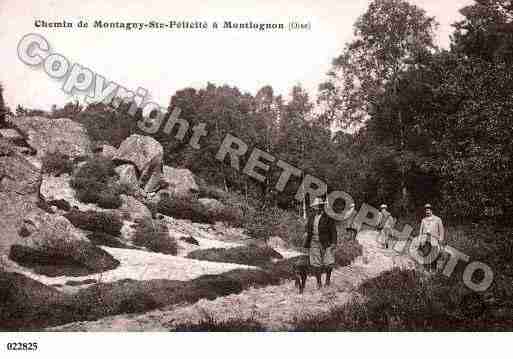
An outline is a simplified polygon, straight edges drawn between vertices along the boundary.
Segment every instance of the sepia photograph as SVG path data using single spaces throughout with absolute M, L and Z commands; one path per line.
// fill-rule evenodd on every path
M 243 333 L 268 333 L 259 343 L 278 335 L 300 333 L 306 349 L 315 347 L 313 332 L 326 333 L 332 342 L 373 334 L 422 334 L 418 345 L 444 337 L 439 333 L 513 332 L 513 2 L 509 0 L 246 0 L 192 1 L 78 0 L 0 0 L 0 41 L 2 70 L 0 79 L 0 352 L 40 352 L 44 338 L 72 338 L 73 333 L 167 332 L 165 338 L 190 338 L 197 333 L 229 332 L 232 339 Z M 307 356 L 334 355 L 321 344 Z M 41 339 L 18 339 L 24 333 L 41 333 Z

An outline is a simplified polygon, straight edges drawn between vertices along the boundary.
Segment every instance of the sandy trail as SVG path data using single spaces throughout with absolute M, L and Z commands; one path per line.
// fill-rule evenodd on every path
M 293 324 L 297 318 L 316 316 L 326 313 L 335 307 L 339 307 L 353 300 L 359 300 L 359 295 L 356 291 L 359 285 L 366 280 L 376 277 L 382 273 L 394 268 L 412 268 L 413 264 L 409 258 L 402 256 L 390 250 L 383 249 L 376 241 L 376 231 L 365 231 L 358 234 L 357 240 L 363 245 L 363 255 L 357 258 L 351 265 L 337 269 L 333 274 L 331 287 L 319 291 L 315 289 L 315 280 L 310 277 L 304 294 L 299 296 L 293 282 L 256 289 L 251 288 L 241 293 L 218 298 L 214 300 L 201 300 L 191 305 L 165 310 L 159 310 L 137 315 L 120 315 L 106 318 L 93 322 L 72 323 L 55 329 L 61 331 L 167 331 L 182 323 L 189 322 L 193 323 L 204 319 L 207 315 L 221 322 L 232 318 L 256 320 L 269 330 L 288 330 L 293 329 Z

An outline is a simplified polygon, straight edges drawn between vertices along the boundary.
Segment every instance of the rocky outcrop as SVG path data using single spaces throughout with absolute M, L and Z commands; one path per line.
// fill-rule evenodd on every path
M 34 209 L 39 200 L 39 189 L 41 182 L 41 171 L 23 156 L 15 151 L 7 144 L 0 156 L 0 222 L 2 226 L 0 238 L 0 255 L 7 253 L 8 249 L 19 239 L 18 230 L 23 221 L 24 215 Z
M 134 165 L 137 171 L 139 187 L 143 188 L 148 192 L 153 192 L 158 190 L 158 185 L 162 176 L 163 156 L 163 149 L 161 144 L 153 138 L 148 136 L 132 135 L 123 141 L 113 159 L 120 164 L 130 164 Z
M 282 238 L 275 236 L 274 237 L 270 237 L 267 242 L 267 245 L 272 248 L 276 250 L 283 249 L 288 247 L 286 243 Z
M 56 119 L 52 119 L 36 116 L 31 117 L 18 117 L 13 120 L 13 125 L 22 133 L 30 147 L 37 151 L 38 157 L 42 157 L 45 153 L 50 153 L 59 152 L 68 156 L 73 159 L 92 155 L 92 146 L 86 131 L 82 126 L 73 120 L 64 118 Z
M 53 215 L 36 208 L 24 217 L 19 233 L 22 238 L 11 248 L 10 259 L 14 260 L 21 264 L 37 266 L 43 274 L 49 265 L 52 273 L 46 273 L 47 275 L 56 274 L 83 275 L 84 271 L 88 273 L 100 272 L 116 268 L 120 263 L 106 252 L 90 243 L 87 239 L 83 238 L 80 232 L 65 218 L 59 215 Z M 56 267 L 64 267 L 72 266 L 71 273 L 61 273 L 62 268 L 56 271 Z M 78 269 L 77 266 L 84 266 Z
M 205 209 L 209 215 L 215 215 L 222 212 L 225 208 L 225 205 L 223 204 L 219 201 L 215 199 L 209 198 L 200 198 L 198 201 Z
M 116 166 L 115 170 L 119 177 L 119 181 L 121 184 L 129 186 L 130 188 L 137 189 L 139 188 L 139 182 L 138 177 L 137 170 L 134 165 L 130 164 L 122 164 L 124 165 Z
M 180 197 L 188 197 L 192 194 L 199 191 L 199 188 L 197 184 L 191 171 L 187 169 L 173 168 L 174 167 L 164 166 L 163 177 L 166 182 L 169 183 L 169 188 L 166 190 L 174 195 Z
M 89 204 L 80 202 L 76 197 L 75 190 L 70 186 L 71 176 L 68 174 L 63 174 L 57 177 L 50 175 L 43 175 L 40 190 L 40 195 L 42 200 L 49 204 L 61 202 L 65 201 L 71 207 L 75 207 L 81 210 L 95 210 L 99 211 L 103 210 L 93 203 Z
M 150 210 L 142 203 L 138 201 L 138 200 L 131 196 L 125 195 L 121 195 L 122 206 L 118 209 L 122 214 L 124 218 L 128 218 L 132 220 L 142 219 L 147 218 L 151 218 L 152 215 Z
M 102 150 L 102 155 L 107 158 L 112 159 L 116 156 L 117 152 L 117 150 L 115 147 L 108 145 L 103 145 Z

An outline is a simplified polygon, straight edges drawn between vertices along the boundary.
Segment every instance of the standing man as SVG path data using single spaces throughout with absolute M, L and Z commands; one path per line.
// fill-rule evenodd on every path
M 326 280 L 325 285 L 330 286 L 331 274 L 335 264 L 335 252 L 337 241 L 337 236 L 336 223 L 332 218 L 328 216 L 325 210 L 326 203 L 317 197 L 312 204 L 313 212 L 308 218 L 307 227 L 307 235 L 304 247 L 309 249 L 309 255 L 310 265 L 317 280 L 317 286 L 319 290 L 322 286 L 322 273 L 326 271 Z
M 441 219 L 433 214 L 431 204 L 425 204 L 425 216 L 422 220 L 419 233 L 421 237 L 421 243 L 428 246 L 429 252 L 433 252 L 434 258 L 432 263 L 426 265 L 430 271 L 436 271 L 438 265 L 443 265 L 441 255 L 442 250 L 445 238 L 444 227 Z
M 379 232 L 378 237 L 378 242 L 383 244 L 384 248 L 388 249 L 389 243 L 389 236 L 390 238 L 393 223 L 393 219 L 390 212 L 388 212 L 388 207 L 385 203 L 380 206 L 380 212 L 378 216 L 378 223 L 377 228 Z

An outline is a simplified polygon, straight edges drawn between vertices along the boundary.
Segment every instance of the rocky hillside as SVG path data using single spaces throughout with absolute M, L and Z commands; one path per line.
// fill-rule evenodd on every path
M 110 285 L 117 288 L 128 281 L 142 284 L 160 280 L 169 283 L 176 281 L 184 282 L 238 270 L 259 271 L 258 267 L 233 262 L 227 263 L 187 258 L 194 251 L 242 247 L 253 241 L 235 223 L 241 213 L 215 198 L 202 197 L 194 175 L 187 169 L 172 168 L 162 163 L 163 150 L 159 142 L 148 136 L 131 135 L 117 148 L 107 145 L 98 146 L 92 143 L 81 125 L 69 119 L 50 119 L 42 117 L 18 117 L 11 119 L 10 128 L 0 130 L 0 217 L 3 226 L 0 238 L 0 284 L 2 291 L 1 312 L 4 327 L 11 329 L 43 326 L 103 315 L 89 313 L 83 308 L 70 308 L 70 301 L 75 306 L 99 287 Z M 54 316 L 33 324 L 31 311 L 46 302 L 59 308 Z M 283 249 L 285 257 L 298 255 Z M 132 289 L 126 296 L 137 294 L 137 289 Z M 112 314 L 126 310 L 118 307 Z

